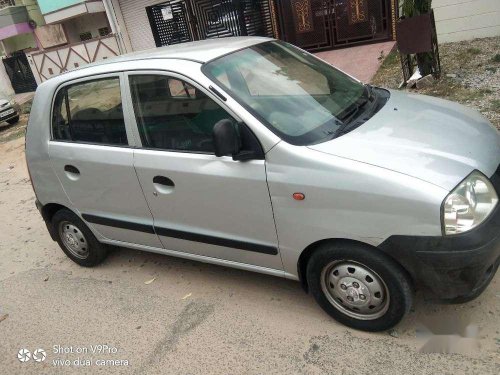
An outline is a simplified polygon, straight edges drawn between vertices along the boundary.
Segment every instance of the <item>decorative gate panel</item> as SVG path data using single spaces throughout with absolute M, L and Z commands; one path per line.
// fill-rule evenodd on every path
M 278 7 L 283 39 L 308 50 L 316 50 L 329 49 L 340 46 L 364 43 L 377 40 L 387 40 L 391 38 L 393 20 L 391 16 L 391 0 L 277 0 L 279 7 Z
M 390 2 L 382 0 L 334 0 L 335 6 L 335 22 L 336 40 L 339 42 L 345 42 L 354 41 L 362 39 L 376 40 L 389 38 L 391 32 L 390 21 Z
M 37 85 L 34 76 L 27 59 L 26 55 L 22 52 L 19 52 L 10 57 L 2 59 L 7 73 L 11 82 L 13 89 L 16 94 L 21 93 L 30 92 L 36 90 Z
M 189 22 L 188 6 L 184 0 L 172 0 L 156 5 L 147 7 L 146 10 L 152 31 L 156 46 L 158 47 L 162 46 L 187 42 L 194 40 Z
M 282 25 L 284 39 L 296 45 L 306 49 L 317 49 L 329 47 L 333 45 L 333 34 L 331 18 L 332 9 L 330 1 L 320 0 L 283 0 L 279 2 L 281 6 L 280 17 Z

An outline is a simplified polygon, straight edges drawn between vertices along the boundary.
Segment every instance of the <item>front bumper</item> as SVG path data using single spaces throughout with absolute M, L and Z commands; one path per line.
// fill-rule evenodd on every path
M 470 232 L 451 236 L 391 236 L 378 247 L 388 254 L 405 267 L 415 281 L 417 288 L 425 289 L 433 293 L 438 298 L 448 300 L 460 299 L 466 299 L 479 295 L 487 286 L 494 276 L 499 266 L 500 260 L 500 203 L 495 210 L 485 222 Z M 495 175 L 490 178 L 500 196 L 500 166 Z
M 0 108 L 0 122 L 7 121 L 16 117 L 19 116 L 18 112 L 12 107 L 7 107 L 3 108 Z M 3 114 L 6 112 L 12 109 L 14 112 L 7 115 Z

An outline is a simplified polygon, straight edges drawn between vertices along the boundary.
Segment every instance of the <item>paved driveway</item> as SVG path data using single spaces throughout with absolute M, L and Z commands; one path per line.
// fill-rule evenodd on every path
M 498 374 L 500 367 L 500 279 L 498 275 L 488 290 L 477 300 L 466 305 L 446 306 L 429 303 L 417 298 L 415 309 L 394 333 L 369 334 L 348 329 L 329 318 L 300 287 L 298 283 L 277 278 L 157 255 L 118 249 L 99 267 L 92 269 L 81 268 L 70 261 L 50 238 L 36 209 L 23 157 L 24 143 L 19 139 L 0 146 L 0 374 L 106 373 L 189 374 L 431 374 Z M 424 341 L 416 338 L 416 326 L 424 317 L 446 321 L 473 322 L 468 331 L 474 337 L 474 324 L 481 328 L 478 340 L 444 336 L 435 339 L 429 350 L 452 350 L 460 354 L 419 353 Z M 48 354 L 44 361 L 36 362 L 32 356 L 26 363 L 18 361 L 17 354 L 23 347 L 32 353 L 40 347 Z M 37 351 L 37 360 L 44 357 Z

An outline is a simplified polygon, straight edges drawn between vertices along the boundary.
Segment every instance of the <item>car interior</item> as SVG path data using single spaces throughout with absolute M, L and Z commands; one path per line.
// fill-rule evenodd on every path
M 212 130 L 214 125 L 220 120 L 229 118 L 227 112 L 201 91 L 186 83 L 179 80 L 159 75 L 139 75 L 130 77 L 132 95 L 137 121 L 143 144 L 148 147 L 172 150 L 181 150 L 212 153 L 214 151 Z

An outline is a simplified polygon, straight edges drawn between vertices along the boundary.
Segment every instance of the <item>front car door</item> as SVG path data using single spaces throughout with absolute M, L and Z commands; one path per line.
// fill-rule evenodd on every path
M 282 266 L 269 192 L 266 180 L 265 160 L 238 162 L 229 157 L 215 157 L 212 138 L 212 127 L 222 119 L 237 120 L 194 83 L 179 75 L 147 72 L 136 72 L 128 74 L 131 101 L 134 109 L 137 126 L 137 139 L 143 146 L 136 149 L 134 157 L 135 168 L 153 216 L 155 229 L 166 249 L 280 270 Z
M 100 234 L 109 240 L 160 247 L 161 243 L 154 232 L 152 217 L 142 191 L 133 166 L 133 137 L 123 113 L 122 97 L 124 75 L 119 73 L 73 81 L 59 88 L 55 97 L 52 114 L 52 136 L 49 145 L 49 153 L 53 168 L 75 210 Z

